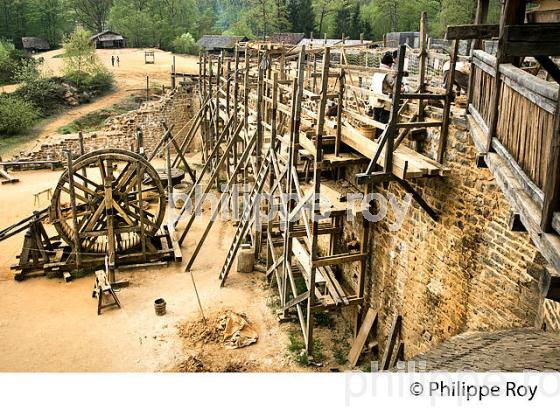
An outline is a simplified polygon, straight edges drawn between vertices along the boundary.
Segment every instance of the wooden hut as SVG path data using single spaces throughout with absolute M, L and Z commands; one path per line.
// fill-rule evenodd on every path
M 200 48 L 211 53 L 228 52 L 233 52 L 235 48 L 236 43 L 241 42 L 248 41 L 247 37 L 239 36 L 213 35 L 204 35 L 198 40 L 197 44 Z
M 40 51 L 45 51 L 50 50 L 50 44 L 45 39 L 38 37 L 22 37 L 21 41 L 22 41 L 22 48 L 33 53 Z
M 96 48 L 122 48 L 126 47 L 126 38 L 119 33 L 109 30 L 105 30 L 90 37 L 90 40 L 95 43 Z

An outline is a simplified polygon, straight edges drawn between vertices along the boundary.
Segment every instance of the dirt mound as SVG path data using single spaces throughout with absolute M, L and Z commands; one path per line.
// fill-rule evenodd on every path
M 222 337 L 219 330 L 215 324 L 216 322 L 216 318 L 209 318 L 205 320 L 201 319 L 194 321 L 188 322 L 177 325 L 179 335 L 184 341 L 193 345 L 201 344 L 216 343 L 221 341 Z
M 187 355 L 186 359 L 179 363 L 168 371 L 175 372 L 188 372 L 192 373 L 197 372 L 243 372 L 254 371 L 256 368 L 256 363 L 253 361 L 238 359 L 226 359 L 222 362 L 218 361 L 214 358 L 208 355 L 203 353 L 199 354 L 193 354 Z
M 257 333 L 250 323 L 245 314 L 241 314 L 230 311 L 226 311 L 213 314 L 206 319 L 200 319 L 196 321 L 192 321 L 178 325 L 179 336 L 187 343 L 194 346 L 202 344 L 219 343 L 224 343 L 224 346 L 230 349 L 240 348 L 257 342 L 258 337 Z
M 181 323 L 177 325 L 178 333 L 183 343 L 183 358 L 167 371 L 176 372 L 241 372 L 254 371 L 259 368 L 258 363 L 244 352 L 247 349 L 238 349 L 255 343 L 258 338 L 258 334 L 248 319 L 246 315 L 233 312 L 229 310 L 208 314 L 206 320 L 200 319 Z

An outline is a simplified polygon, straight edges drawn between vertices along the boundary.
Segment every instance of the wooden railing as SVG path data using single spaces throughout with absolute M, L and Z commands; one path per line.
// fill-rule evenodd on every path
M 469 110 L 486 135 L 488 134 L 488 127 L 490 119 L 490 106 L 494 92 L 495 62 L 495 57 L 491 55 L 475 50 L 473 57 L 473 63 L 471 67 L 473 71 L 473 83 L 471 103 Z
M 501 64 L 499 68 L 500 76 L 500 90 L 496 134 L 491 142 L 491 147 L 498 153 L 507 158 L 533 199 L 542 207 L 546 182 L 547 166 L 554 129 L 554 120 L 558 95 L 558 86 L 529 74 L 510 64 Z M 495 57 L 476 49 L 473 54 L 473 84 L 469 111 L 488 139 L 491 118 L 490 105 L 495 92 Z

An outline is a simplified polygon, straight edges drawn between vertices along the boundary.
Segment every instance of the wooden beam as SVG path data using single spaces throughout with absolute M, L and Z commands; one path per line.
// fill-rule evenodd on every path
M 547 139 L 548 151 L 548 156 L 546 159 L 546 172 L 543 190 L 544 196 L 541 223 L 541 229 L 545 232 L 552 232 L 552 221 L 554 212 L 557 211 L 560 199 L 560 112 L 560 92 L 559 94 L 556 111 L 554 118 L 554 128 L 551 136 Z
M 371 330 L 373 326 L 377 320 L 378 315 L 376 310 L 369 308 L 367 312 L 363 322 L 361 325 L 357 335 L 352 344 L 350 351 L 348 355 L 348 361 L 351 367 L 355 366 L 363 349 L 363 347 Z
M 516 57 L 531 56 L 555 56 L 560 55 L 560 23 L 541 23 L 537 24 L 525 24 L 507 25 L 504 27 L 503 42 L 503 51 L 505 55 Z
M 486 152 L 490 152 L 492 145 L 492 140 L 496 135 L 499 111 L 500 92 L 501 86 L 500 64 L 513 62 L 513 59 L 506 54 L 505 39 L 506 38 L 505 29 L 506 25 L 516 24 L 520 24 L 524 23 L 526 6 L 525 1 L 513 0 L 507 0 L 503 6 L 500 21 L 500 33 L 498 43 L 498 47 L 495 66 L 496 75 L 493 83 L 494 91 L 491 98 L 490 105 L 490 114 L 488 126 L 489 131 L 486 146 Z
M 397 315 L 394 320 L 389 333 L 386 347 L 382 358 L 380 370 L 388 370 L 391 363 L 391 359 L 395 344 L 397 339 L 399 335 L 402 322 L 402 315 Z
M 437 153 L 437 161 L 441 164 L 443 163 L 449 131 L 451 106 L 453 98 L 453 89 L 458 52 L 459 40 L 453 40 L 453 47 L 450 64 L 450 68 L 447 81 L 446 97 L 443 115 L 443 122 L 441 130 Z
M 489 39 L 494 38 L 499 36 L 499 25 L 495 24 L 465 24 L 463 25 L 459 25 L 447 26 L 447 31 L 445 36 L 446 40 L 458 40 L 481 39 Z
M 345 254 L 326 256 L 317 258 L 312 261 L 312 266 L 315 267 L 334 265 L 349 263 L 357 261 L 361 261 L 362 259 L 367 257 L 367 253 L 363 254 L 364 253 L 348 253 L 350 254 Z

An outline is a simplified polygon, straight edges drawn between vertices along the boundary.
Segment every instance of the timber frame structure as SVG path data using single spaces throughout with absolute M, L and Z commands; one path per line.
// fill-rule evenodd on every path
M 362 215 L 371 205 L 352 211 L 363 232 L 355 249 L 341 253 L 338 248 L 348 208 L 345 196 L 333 185 L 350 167 L 361 166 L 365 171 L 357 175 L 355 189 L 372 194 L 377 184 L 395 182 L 408 191 L 433 219 L 437 220 L 437 214 L 408 183 L 409 179 L 446 176 L 447 170 L 441 164 L 453 96 L 451 86 L 447 89 L 429 84 L 427 72 L 426 16 L 423 12 L 421 20 L 423 41 L 417 55 L 418 67 L 416 76 L 407 78 L 414 91 L 400 92 L 406 75 L 404 64 L 408 49 L 400 46 L 399 67 L 394 71 L 368 66 L 368 54 L 372 62 L 387 50 L 373 48 L 369 41 L 346 46 L 344 36 L 338 44 L 327 46 L 320 41 L 296 48 L 268 42 L 238 43 L 232 57 L 201 55 L 199 63 L 200 125 L 204 167 L 197 177 L 197 184 L 204 195 L 215 187 L 222 192 L 205 229 L 187 261 L 186 271 L 191 269 L 217 216 L 227 208 L 238 225 L 236 233 L 219 276 L 220 284 L 224 286 L 238 250 L 243 243 L 251 243 L 256 255 L 266 259 L 266 277 L 277 285 L 280 302 L 279 317 L 287 317 L 294 311 L 299 321 L 308 353 L 313 353 L 314 312 L 358 307 L 355 333 L 362 323 L 366 274 L 370 250 L 368 220 Z M 197 198 L 193 187 L 173 223 L 181 244 L 187 236 L 197 214 L 203 208 L 204 196 Z M 428 127 L 439 127 L 442 134 L 437 160 L 429 158 L 402 143 L 405 138 L 423 133 Z M 369 96 L 392 103 L 391 117 L 387 125 L 374 120 L 365 112 Z M 369 90 L 369 79 L 374 72 L 395 76 L 395 86 L 391 97 Z M 353 286 L 341 284 L 339 269 L 354 263 L 360 266 Z M 427 104 L 438 101 L 443 113 L 441 121 L 425 121 L 425 112 Z M 366 55 L 365 66 L 352 63 L 357 55 Z M 328 241 L 327 251 L 321 252 L 319 244 Z M 456 60 L 458 47 L 455 43 L 451 58 Z M 375 129 L 381 129 L 381 136 L 374 138 Z M 320 198 L 329 198 L 330 208 Z
M 460 39 L 473 41 L 473 47 L 468 99 L 467 115 L 473 139 L 480 159 L 479 165 L 488 167 L 516 212 L 511 217 L 511 227 L 517 222 L 529 234 L 533 242 L 548 262 L 547 270 L 551 276 L 548 297 L 557 301 L 560 290 L 560 91 L 560 69 L 551 57 L 560 57 L 560 23 L 526 23 L 527 2 L 523 0 L 505 0 L 502 5 L 502 12 L 499 24 L 486 24 L 490 0 L 479 0 L 474 24 L 448 27 L 447 38 L 456 41 Z M 482 40 L 498 39 L 497 51 L 495 56 L 481 50 Z M 534 64 L 528 69 L 522 65 L 528 60 Z M 542 69 L 546 76 L 535 75 Z

